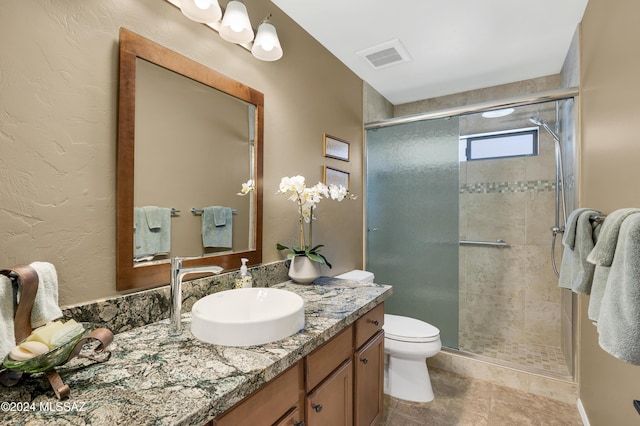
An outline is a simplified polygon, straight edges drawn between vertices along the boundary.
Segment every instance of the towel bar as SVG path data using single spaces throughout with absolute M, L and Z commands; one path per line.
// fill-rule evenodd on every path
M 602 223 L 606 219 L 606 215 L 593 215 L 589 217 L 590 220 L 598 223 Z
M 181 212 L 180 211 L 180 210 L 173 208 L 171 208 L 171 215 L 175 215 Z
M 480 241 L 464 240 L 460 240 L 459 243 L 461 245 L 484 246 L 492 246 L 500 248 L 507 247 L 510 245 L 505 241 L 501 239 L 498 240 L 494 241 Z
M 190 212 L 196 215 L 200 215 L 203 213 L 203 209 L 201 207 L 200 209 L 196 208 L 192 208 Z M 232 210 L 232 214 L 237 214 L 237 209 L 230 209 Z

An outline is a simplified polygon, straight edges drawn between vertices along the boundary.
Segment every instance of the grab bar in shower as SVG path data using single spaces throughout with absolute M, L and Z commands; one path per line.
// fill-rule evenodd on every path
M 461 245 L 484 246 L 490 246 L 502 248 L 503 247 L 508 247 L 509 245 L 505 240 L 499 239 L 500 240 L 492 241 L 480 241 L 464 240 L 460 240 L 459 243 Z

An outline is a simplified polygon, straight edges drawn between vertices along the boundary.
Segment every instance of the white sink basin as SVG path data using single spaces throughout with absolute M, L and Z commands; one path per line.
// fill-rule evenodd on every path
M 191 330 L 193 335 L 200 340 L 209 343 L 227 346 L 248 346 L 268 343 L 285 338 L 303 329 L 305 324 L 303 299 L 298 295 L 289 291 L 272 288 L 242 288 L 219 292 L 206 296 L 194 303 L 192 310 L 192 321 Z

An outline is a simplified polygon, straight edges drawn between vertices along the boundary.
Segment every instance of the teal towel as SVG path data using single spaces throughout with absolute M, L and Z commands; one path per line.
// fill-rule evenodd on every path
M 145 207 L 134 207 L 134 261 L 152 260 L 154 256 L 169 253 L 171 244 L 171 209 L 158 207 L 149 208 Z M 147 212 L 151 213 L 148 217 Z M 148 222 L 151 217 L 151 223 Z
M 559 279 L 559 287 L 563 288 L 567 288 L 577 293 L 590 294 L 592 282 L 594 274 L 595 265 L 587 261 L 587 257 L 594 247 L 601 227 L 600 223 L 590 220 L 591 215 L 602 215 L 602 212 L 586 208 L 573 210 L 568 219 L 562 241 L 563 247 L 563 253 Z
M 602 297 L 597 325 L 600 346 L 609 353 L 620 359 L 635 365 L 640 365 L 640 214 L 634 214 L 626 217 L 620 226 L 619 235 L 614 257 L 609 271 L 606 288 Z
M 163 217 L 166 213 L 164 208 L 153 206 L 144 206 L 143 209 L 145 213 L 148 228 L 151 230 L 158 230 L 162 228 L 163 222 L 165 218 Z
M 213 247 L 232 248 L 232 230 L 233 226 L 232 209 L 228 207 L 214 206 L 203 208 L 202 219 L 202 238 L 204 247 Z M 221 217 L 224 217 L 224 224 L 220 225 L 215 225 L 222 222 Z
M 212 209 L 213 209 L 214 223 L 216 227 L 218 227 L 226 225 L 226 212 L 227 208 L 219 206 L 213 206 Z
M 588 316 L 592 321 L 597 322 L 600 310 L 600 306 L 602 298 L 605 293 L 608 282 L 609 271 L 614 258 L 618 241 L 620 229 L 623 222 L 628 216 L 636 213 L 640 213 L 640 209 L 634 208 L 627 208 L 617 210 L 608 215 L 603 224 L 596 244 L 594 248 L 588 256 L 587 260 L 595 265 L 595 269 L 588 309 Z

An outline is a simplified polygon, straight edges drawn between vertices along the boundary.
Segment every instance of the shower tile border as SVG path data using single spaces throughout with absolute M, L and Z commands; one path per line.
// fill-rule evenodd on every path
M 508 193 L 531 192 L 554 192 L 556 187 L 555 181 L 549 180 L 534 180 L 532 181 L 516 181 L 494 182 L 484 182 L 469 184 L 462 184 L 460 187 L 460 194 L 485 193 Z

